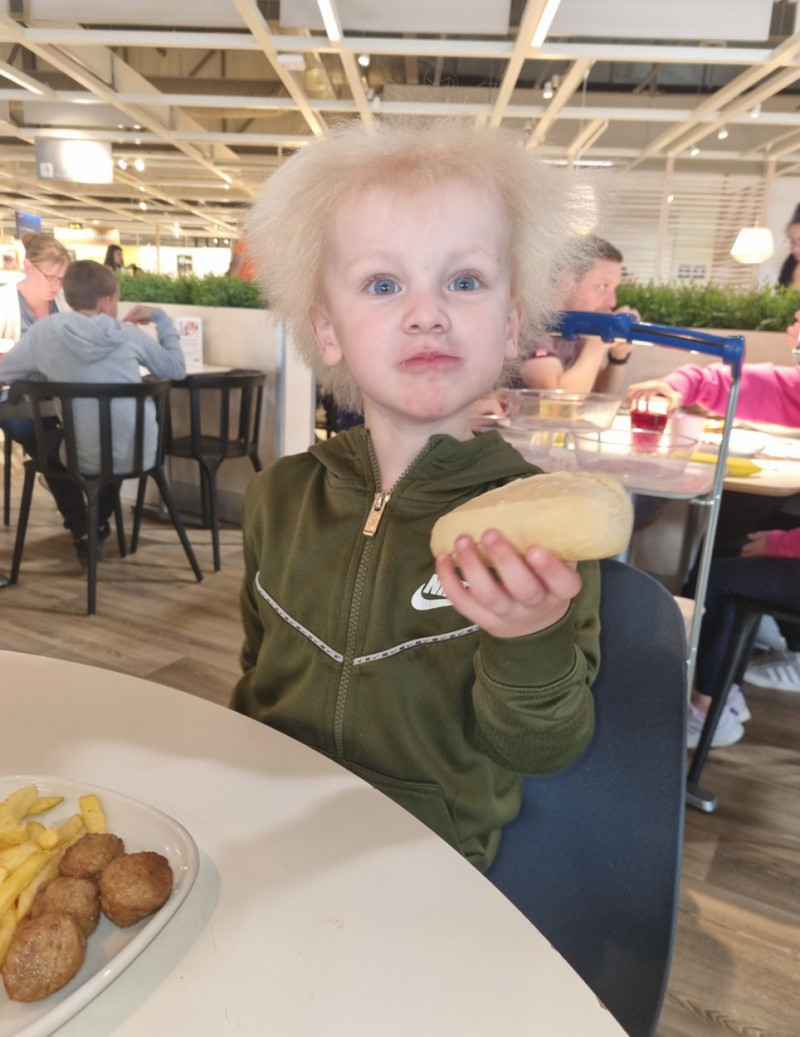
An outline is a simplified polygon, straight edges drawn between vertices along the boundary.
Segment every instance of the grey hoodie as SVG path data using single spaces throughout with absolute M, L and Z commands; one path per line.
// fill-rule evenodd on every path
M 185 377 L 185 364 L 178 334 L 170 318 L 163 310 L 156 308 L 151 316 L 158 336 L 158 342 L 135 325 L 124 323 L 105 314 L 90 316 L 77 312 L 58 313 L 38 320 L 0 360 L 0 379 L 9 382 L 26 378 L 53 381 L 103 383 L 135 383 L 141 381 L 140 366 L 158 376 L 177 379 Z M 78 401 L 75 409 L 81 470 L 88 475 L 96 472 L 99 465 L 98 423 L 95 404 L 90 401 Z M 113 405 L 114 469 L 121 472 L 129 469 L 132 458 L 131 430 L 134 424 L 135 402 L 118 400 Z M 149 465 L 155 460 L 156 434 L 154 404 L 150 403 L 150 427 L 146 430 L 145 459 Z

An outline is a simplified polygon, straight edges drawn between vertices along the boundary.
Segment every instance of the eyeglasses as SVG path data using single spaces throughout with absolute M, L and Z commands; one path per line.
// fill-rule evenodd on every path
M 50 284 L 61 284 L 63 280 L 63 275 L 56 275 L 48 274 L 44 271 L 36 264 L 32 264 L 46 281 Z

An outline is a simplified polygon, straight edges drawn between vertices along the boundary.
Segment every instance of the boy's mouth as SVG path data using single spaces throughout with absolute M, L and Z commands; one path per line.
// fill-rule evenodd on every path
M 457 358 L 454 355 L 432 350 L 417 353 L 407 358 L 401 362 L 401 367 L 412 370 L 417 369 L 425 369 L 451 366 L 457 362 Z

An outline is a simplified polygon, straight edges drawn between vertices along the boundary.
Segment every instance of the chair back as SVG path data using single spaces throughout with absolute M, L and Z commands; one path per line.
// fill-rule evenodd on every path
M 46 477 L 64 478 L 64 469 L 58 466 L 52 451 L 51 433 L 44 421 L 46 414 L 45 401 L 52 401 L 59 416 L 63 434 L 59 457 L 70 478 L 83 485 L 88 478 L 106 481 L 140 477 L 163 462 L 165 427 L 163 419 L 171 383 L 168 379 L 154 378 L 140 383 L 77 383 L 25 380 L 15 382 L 11 387 L 10 399 L 29 398 L 37 442 L 38 468 Z
M 233 370 L 227 372 L 191 375 L 182 381 L 174 383 L 174 388 L 189 390 L 190 428 L 189 438 L 190 453 L 183 445 L 178 451 L 179 455 L 205 459 L 217 465 L 228 457 L 246 457 L 257 458 L 264 389 L 266 374 L 260 371 L 248 370 Z M 167 448 L 168 453 L 172 452 L 173 439 Z M 211 404 L 216 392 L 217 407 Z M 184 444 L 187 437 L 179 437 Z M 234 428 L 230 428 L 232 415 Z M 236 405 L 238 401 L 238 420 Z
M 653 1037 L 662 1004 L 670 965 L 677 914 L 683 832 L 686 755 L 686 637 L 681 612 L 666 589 L 648 575 L 616 560 L 602 561 L 601 666 L 593 687 L 596 712 L 595 734 L 585 753 L 569 767 L 551 776 L 525 778 L 522 812 L 504 830 L 497 858 L 487 874 L 548 939 L 599 997 L 631 1037 Z

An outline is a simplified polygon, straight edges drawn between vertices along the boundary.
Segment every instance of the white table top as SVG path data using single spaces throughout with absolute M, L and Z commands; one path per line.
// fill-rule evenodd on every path
M 472 866 L 410 815 L 362 781 L 306 747 L 258 723 L 196 697 L 132 677 L 54 659 L 1 652 L 3 730 L 14 735 L 3 742 L 3 774 L 54 774 L 126 794 L 170 814 L 189 829 L 200 849 L 200 874 L 186 901 L 151 945 L 104 991 L 59 1031 L 64 1037 L 221 1034 L 320 1035 L 431 1037 L 496 1032 L 545 1034 L 549 1037 L 624 1037 L 622 1029 L 535 928 Z

